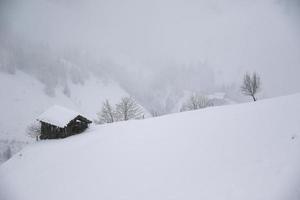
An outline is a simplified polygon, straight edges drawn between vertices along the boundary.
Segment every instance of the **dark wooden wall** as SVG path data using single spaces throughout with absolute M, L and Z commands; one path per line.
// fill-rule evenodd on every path
M 88 124 L 92 122 L 90 121 L 85 118 L 81 116 L 77 116 L 76 118 L 69 122 L 67 126 L 65 128 L 61 128 L 54 125 L 49 124 L 41 121 L 41 134 L 40 139 L 53 139 L 64 138 L 73 135 L 81 133 L 88 128 Z

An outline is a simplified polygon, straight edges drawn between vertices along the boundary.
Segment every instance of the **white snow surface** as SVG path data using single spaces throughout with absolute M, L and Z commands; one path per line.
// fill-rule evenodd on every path
M 82 116 L 79 112 L 71 110 L 61 106 L 57 105 L 54 105 L 49 108 L 36 119 L 50 124 L 55 125 L 62 128 L 66 127 L 69 122 L 75 118 L 80 115 Z
M 110 200 L 172 200 L 300 200 L 300 94 L 283 97 L 259 101 L 252 103 L 215 107 L 149 119 L 94 126 L 90 127 L 85 133 L 63 139 L 42 141 L 28 146 L 19 153 L 0 166 L 0 200 L 80 200 L 84 199 L 93 200 L 105 199 Z

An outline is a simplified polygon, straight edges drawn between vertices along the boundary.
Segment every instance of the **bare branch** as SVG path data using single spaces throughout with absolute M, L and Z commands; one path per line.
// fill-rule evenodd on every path
M 125 97 L 123 98 L 122 98 L 120 103 L 116 105 L 116 114 L 119 121 L 126 121 L 132 119 L 142 119 L 144 114 L 143 113 L 142 109 L 136 102 L 133 98 L 129 97 Z
M 99 121 L 99 123 L 111 123 L 115 122 L 115 116 L 116 114 L 114 109 L 111 105 L 107 99 L 106 99 L 104 103 L 103 104 L 101 112 L 97 113 Z
M 194 110 L 201 109 L 206 107 L 213 106 L 213 103 L 205 96 L 201 95 L 193 94 L 182 106 L 180 110 L 181 112 L 184 111 Z
M 248 73 L 245 74 L 244 77 L 243 83 L 241 87 L 241 91 L 244 95 L 249 96 L 251 96 L 255 102 L 257 100 L 255 96 L 260 90 L 261 84 L 260 78 L 259 76 L 255 71 L 252 75 L 252 76 Z

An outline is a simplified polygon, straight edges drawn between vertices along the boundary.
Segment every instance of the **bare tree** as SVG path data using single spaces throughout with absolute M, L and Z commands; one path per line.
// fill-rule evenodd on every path
M 116 105 L 116 113 L 119 121 L 126 121 L 132 119 L 142 119 L 144 115 L 142 110 L 141 108 L 136 102 L 133 98 L 129 97 L 126 97 L 122 98 L 120 103 Z
M 258 92 L 260 91 L 261 83 L 259 75 L 255 72 L 252 75 L 252 76 L 248 73 L 245 74 L 244 77 L 243 83 L 241 87 L 241 90 L 243 94 L 247 96 L 251 96 L 253 99 L 253 101 L 255 101 L 257 100 L 255 96 L 257 93 Z
M 31 124 L 27 127 L 27 134 L 28 136 L 36 139 L 36 141 L 38 141 L 41 134 L 41 127 L 40 123 L 36 121 L 37 122 L 35 122 Z
M 211 106 L 213 106 L 213 104 L 206 96 L 202 95 L 193 94 L 182 106 L 180 110 L 181 112 L 185 111 L 194 110 L 205 108 Z
M 113 107 L 111 105 L 107 99 L 106 99 L 104 103 L 103 104 L 101 112 L 97 113 L 99 121 L 99 123 L 111 123 L 115 122 L 115 116 L 116 114 Z

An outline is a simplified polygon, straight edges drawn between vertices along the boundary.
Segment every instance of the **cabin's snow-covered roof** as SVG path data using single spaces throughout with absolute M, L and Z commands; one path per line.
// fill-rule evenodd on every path
M 64 107 L 56 105 L 54 105 L 48 109 L 37 118 L 38 121 L 42 121 L 48 123 L 62 128 L 66 126 L 67 126 L 68 123 L 79 115 L 81 114 L 75 111 L 71 110 L 70 110 Z

